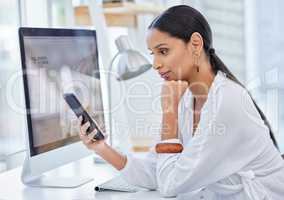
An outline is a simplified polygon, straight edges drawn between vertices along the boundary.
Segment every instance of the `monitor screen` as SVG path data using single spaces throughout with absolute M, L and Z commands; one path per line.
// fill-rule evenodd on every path
M 83 106 L 94 120 L 96 120 L 101 129 L 105 132 L 105 127 L 99 69 L 97 44 L 95 31 L 89 30 L 53 29 L 29 28 L 20 28 L 20 38 L 23 72 L 28 124 L 28 130 L 30 153 L 33 156 L 79 141 L 79 127 L 77 118 L 73 112 L 66 103 L 63 97 L 63 93 L 74 93 L 80 101 Z

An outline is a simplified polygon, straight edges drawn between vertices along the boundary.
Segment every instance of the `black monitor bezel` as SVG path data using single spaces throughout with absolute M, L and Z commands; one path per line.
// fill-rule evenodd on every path
M 29 91 L 28 80 L 26 72 L 27 69 L 25 56 L 24 39 L 25 36 L 33 36 L 37 37 L 44 36 L 66 36 L 64 37 L 72 36 L 76 37 L 77 36 L 90 36 L 94 37 L 95 43 L 97 48 L 96 51 L 96 57 L 99 58 L 98 55 L 98 48 L 96 32 L 95 30 L 85 29 L 77 29 L 55 28 L 42 28 L 24 27 L 20 27 L 18 31 L 20 48 L 21 62 L 23 77 L 22 75 L 23 80 L 24 94 L 25 98 L 26 114 L 28 133 L 29 146 L 30 156 L 34 156 L 38 155 L 35 150 L 33 139 L 33 131 L 32 120 L 30 110 L 30 100 Z M 98 59 L 96 65 L 99 66 Z

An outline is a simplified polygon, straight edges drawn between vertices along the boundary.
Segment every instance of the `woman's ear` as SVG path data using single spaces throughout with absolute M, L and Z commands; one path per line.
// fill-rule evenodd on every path
M 189 45 L 192 50 L 192 51 L 195 55 L 200 56 L 201 52 L 203 48 L 203 39 L 200 33 L 196 32 L 194 32 L 191 36 L 190 40 Z

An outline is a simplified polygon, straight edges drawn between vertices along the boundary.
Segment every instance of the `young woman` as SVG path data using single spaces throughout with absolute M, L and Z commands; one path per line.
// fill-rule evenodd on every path
M 147 38 L 147 44 L 154 57 L 154 67 L 165 80 L 162 90 L 162 106 L 163 114 L 161 140 L 146 159 L 140 159 L 130 155 L 126 156 L 121 155 L 103 141 L 92 141 L 84 134 L 89 124 L 82 125 L 80 137 L 87 147 L 93 150 L 119 170 L 126 180 L 133 184 L 150 189 L 157 189 L 164 197 L 178 196 L 187 199 L 195 199 L 258 200 L 282 200 L 284 196 L 284 162 L 277 149 L 277 145 L 267 120 L 248 92 L 223 63 L 216 54 L 212 45 L 212 34 L 209 25 L 204 17 L 196 10 L 188 6 L 180 5 L 168 9 L 154 20 L 149 27 Z

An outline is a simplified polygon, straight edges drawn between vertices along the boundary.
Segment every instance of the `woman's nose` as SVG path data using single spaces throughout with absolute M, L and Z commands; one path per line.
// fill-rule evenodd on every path
M 158 60 L 154 58 L 153 63 L 153 68 L 156 70 L 160 69 L 162 66 L 161 62 L 158 62 Z

